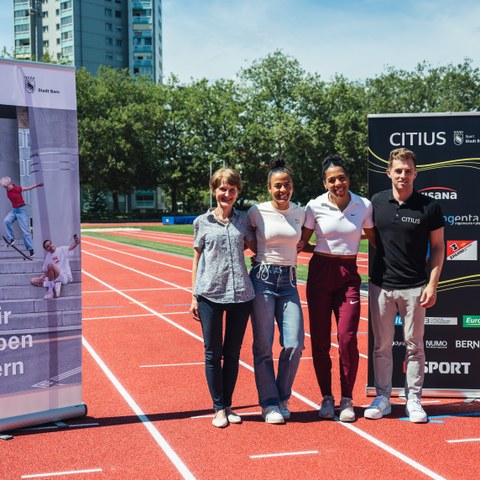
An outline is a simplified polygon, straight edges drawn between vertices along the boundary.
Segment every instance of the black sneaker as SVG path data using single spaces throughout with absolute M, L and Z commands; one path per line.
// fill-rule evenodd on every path
M 34 250 L 32 249 L 30 250 L 29 251 L 31 257 L 34 256 Z

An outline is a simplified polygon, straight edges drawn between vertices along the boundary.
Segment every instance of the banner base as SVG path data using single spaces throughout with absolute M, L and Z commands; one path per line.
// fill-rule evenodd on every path
M 480 398 L 480 389 L 450 389 L 428 388 L 422 388 L 422 397 L 453 398 Z M 392 388 L 391 397 L 405 397 L 405 392 L 404 388 Z M 367 385 L 366 390 L 366 394 L 368 397 L 372 397 L 376 396 L 376 388 Z
M 40 412 L 36 412 L 31 414 L 18 416 L 5 419 L 0 419 L 0 432 L 16 430 L 22 428 L 44 424 L 63 420 L 73 418 L 84 416 L 87 414 L 87 405 L 83 403 L 81 404 Z

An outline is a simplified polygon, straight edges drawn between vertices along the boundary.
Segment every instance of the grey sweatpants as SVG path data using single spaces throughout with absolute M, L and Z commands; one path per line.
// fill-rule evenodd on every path
M 421 397 L 425 371 L 424 332 L 425 308 L 420 306 L 420 298 L 424 287 L 396 290 L 382 288 L 370 283 L 369 288 L 369 304 L 374 341 L 373 355 L 374 381 L 377 394 L 390 398 L 392 387 L 392 377 L 393 367 L 392 348 L 395 330 L 395 318 L 398 311 L 403 320 L 403 335 L 406 348 L 405 363 L 406 370 L 405 387 L 405 397 L 409 399 Z

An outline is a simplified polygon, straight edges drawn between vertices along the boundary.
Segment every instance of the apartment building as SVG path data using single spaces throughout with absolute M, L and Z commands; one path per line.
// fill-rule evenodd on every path
M 47 53 L 53 60 L 61 60 L 78 68 L 84 67 L 94 75 L 100 65 L 108 65 L 117 68 L 128 68 L 132 75 L 148 75 L 155 82 L 160 82 L 162 78 L 162 11 L 161 0 L 13 0 L 14 16 L 15 58 L 27 60 L 39 59 Z

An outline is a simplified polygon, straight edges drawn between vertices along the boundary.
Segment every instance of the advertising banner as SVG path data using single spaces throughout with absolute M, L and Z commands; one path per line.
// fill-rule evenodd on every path
M 80 227 L 78 149 L 75 86 L 75 70 L 71 68 L 26 62 L 0 60 L 0 198 L 0 377 L 0 431 L 85 415 L 86 407 L 82 402 L 81 379 L 81 274 L 79 237 Z
M 478 243 L 480 235 L 480 205 L 475 196 L 480 184 L 480 114 L 447 114 L 399 115 L 370 115 L 368 119 L 369 145 L 369 197 L 379 191 L 391 188 L 391 182 L 385 172 L 390 151 L 395 148 L 405 147 L 416 152 L 418 174 L 414 184 L 416 190 L 437 200 L 441 206 L 445 221 L 445 237 L 446 257 L 439 285 L 436 305 L 426 311 L 425 328 L 425 346 L 426 358 L 424 396 L 447 396 L 474 397 L 480 395 L 480 271 L 478 259 Z M 402 333 L 402 319 L 397 315 L 395 322 L 393 394 L 404 395 L 404 365 L 405 349 Z M 367 394 L 375 395 L 372 360 L 373 336 L 370 329 L 369 342 L 369 366 Z

